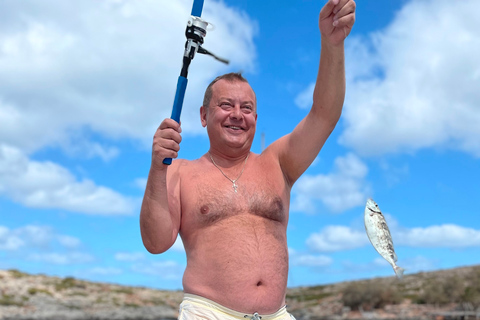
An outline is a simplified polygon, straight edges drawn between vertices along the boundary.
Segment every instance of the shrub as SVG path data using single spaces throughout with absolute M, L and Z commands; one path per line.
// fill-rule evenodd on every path
M 15 300 L 13 295 L 9 295 L 3 294 L 0 297 L 0 306 L 21 306 L 24 304 L 21 302 L 19 302 Z
M 28 276 L 28 274 L 22 272 L 15 269 L 11 269 L 9 270 L 8 270 L 12 277 L 17 278 L 22 278 Z
M 465 286 L 463 281 L 456 276 L 452 276 L 442 280 L 433 280 L 429 282 L 424 286 L 422 294 L 419 297 L 419 302 L 421 303 L 442 305 L 450 303 L 462 302 L 463 297 L 465 293 Z
M 365 284 L 356 282 L 347 286 L 342 293 L 342 301 L 344 305 L 349 307 L 353 310 L 361 309 L 369 310 L 377 308 L 381 308 L 389 304 L 396 304 L 402 302 L 402 297 L 395 287 L 381 284 L 376 282 Z
M 124 287 L 120 287 L 122 288 L 117 288 L 112 291 L 116 293 L 117 293 L 130 295 L 134 293 L 134 292 L 132 288 Z
M 28 292 L 30 295 L 34 295 L 38 293 L 42 293 L 46 294 L 50 296 L 52 296 L 52 293 L 47 290 L 43 289 L 34 288 L 30 288 L 29 287 Z
M 75 287 L 77 286 L 76 281 L 73 277 L 67 277 L 63 279 L 62 278 L 61 282 L 56 284 L 55 287 L 57 291 L 59 291 Z
M 465 289 L 461 297 L 461 302 L 473 304 L 471 305 L 475 308 L 479 308 L 480 306 L 480 269 L 476 269 L 478 270 L 473 270 L 472 273 L 467 276 L 467 279 L 469 284 Z

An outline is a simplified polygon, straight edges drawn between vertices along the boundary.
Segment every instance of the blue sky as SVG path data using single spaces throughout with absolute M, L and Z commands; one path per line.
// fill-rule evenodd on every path
M 180 241 L 165 255 L 149 255 L 142 245 L 139 230 L 139 208 L 149 168 L 151 140 L 158 124 L 170 114 L 185 41 L 184 30 L 193 1 L 144 0 L 26 1 L 5 0 L 0 3 L 0 268 L 165 289 L 181 289 L 181 278 L 186 261 Z M 480 20 L 476 17 L 480 4 L 477 0 L 451 1 L 439 0 L 383 1 L 364 0 L 357 3 L 357 21 L 346 43 L 347 93 L 342 119 L 316 160 L 293 189 L 288 237 L 290 256 L 289 286 L 314 285 L 348 280 L 393 275 L 393 271 L 368 243 L 363 224 L 363 211 L 367 197 L 372 197 L 386 214 L 399 259 L 398 264 L 412 273 L 480 263 L 479 171 L 480 151 Z M 215 26 L 205 37 L 205 48 L 232 61 L 227 67 L 206 56 L 197 55 L 190 68 L 189 81 L 182 117 L 183 136 L 180 157 L 195 160 L 208 150 L 208 140 L 199 120 L 199 109 L 206 85 L 218 74 L 242 70 L 257 94 L 259 115 L 253 152 L 261 152 L 261 134 L 267 145 L 292 130 L 307 113 L 317 70 L 320 46 L 317 16 L 324 1 L 205 1 L 203 17 Z

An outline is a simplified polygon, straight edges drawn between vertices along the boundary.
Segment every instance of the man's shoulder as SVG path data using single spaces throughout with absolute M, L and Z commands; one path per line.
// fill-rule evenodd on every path
M 200 158 L 192 160 L 184 159 L 174 159 L 171 164 L 170 169 L 172 169 L 172 171 L 176 171 L 180 172 L 188 170 L 193 170 L 198 167 L 202 165 L 203 160 L 203 156 Z
M 169 184 L 178 182 L 183 180 L 188 181 L 193 176 L 201 170 L 202 166 L 202 158 L 193 160 L 183 159 L 174 159 L 168 169 L 167 174 L 167 179 Z

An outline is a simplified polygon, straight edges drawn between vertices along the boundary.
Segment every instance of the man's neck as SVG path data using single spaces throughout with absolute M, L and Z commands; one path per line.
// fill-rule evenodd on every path
M 210 146 L 210 150 L 207 152 L 213 157 L 215 162 L 222 167 L 226 168 L 230 167 L 234 167 L 240 163 L 243 163 L 250 153 L 250 150 L 236 150 L 234 151 L 218 150 Z

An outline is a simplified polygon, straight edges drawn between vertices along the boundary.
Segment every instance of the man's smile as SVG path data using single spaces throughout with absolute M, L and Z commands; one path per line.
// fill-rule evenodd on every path
M 230 125 L 226 125 L 225 127 L 230 129 L 237 130 L 245 130 L 244 128 L 237 126 Z

